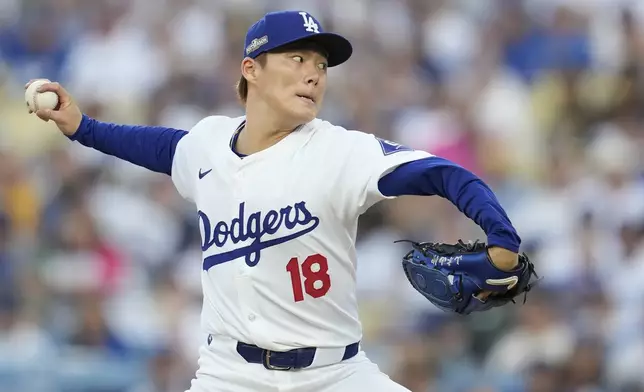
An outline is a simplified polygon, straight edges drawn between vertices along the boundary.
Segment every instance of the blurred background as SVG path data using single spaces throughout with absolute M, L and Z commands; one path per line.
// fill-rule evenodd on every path
M 330 86 L 321 117 L 343 126 L 372 133 L 454 160 L 482 177 L 495 190 L 523 239 L 522 249 L 532 257 L 544 279 L 526 302 L 471 317 L 450 317 L 434 308 L 407 284 L 399 264 L 406 247 L 392 244 L 397 239 L 448 241 L 486 237 L 445 199 L 404 197 L 379 204 L 362 217 L 359 236 L 359 296 L 365 330 L 364 345 L 368 355 L 391 377 L 415 392 L 644 392 L 644 121 L 644 0 L 624 0 L 0 0 L 0 391 L 64 392 L 173 392 L 187 389 L 197 367 L 197 347 L 205 341 L 198 327 L 201 302 L 199 236 L 193 207 L 181 200 L 168 179 L 69 142 L 51 125 L 26 114 L 23 85 L 31 78 L 47 78 L 63 83 L 88 115 L 110 122 L 159 125 L 188 129 L 207 114 L 241 115 L 234 93 L 246 27 L 268 10 L 301 8 L 318 17 L 329 31 L 336 29 L 353 40 L 355 55 L 346 65 L 329 70 Z

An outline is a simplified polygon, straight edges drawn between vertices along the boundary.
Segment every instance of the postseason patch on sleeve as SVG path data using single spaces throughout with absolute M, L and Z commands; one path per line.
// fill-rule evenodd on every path
M 401 144 L 384 139 L 376 137 L 376 138 L 380 144 L 382 151 L 385 156 L 404 151 L 414 151 L 412 148 L 402 145 Z

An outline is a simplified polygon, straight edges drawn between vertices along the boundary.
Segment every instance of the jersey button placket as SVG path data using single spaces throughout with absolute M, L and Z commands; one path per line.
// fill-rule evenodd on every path
M 239 261 L 238 273 L 242 277 L 240 281 L 244 283 L 238 289 L 238 297 L 241 302 L 241 309 L 245 314 L 249 324 L 248 327 L 253 335 L 257 335 L 260 333 L 257 329 L 257 323 L 259 319 L 256 312 L 256 308 L 257 304 L 255 300 L 254 289 L 255 291 L 253 280 L 251 276 L 252 267 L 248 266 L 243 256 Z M 244 181 L 245 175 L 243 168 L 238 168 L 234 174 L 234 185 L 233 193 L 235 198 L 240 202 L 246 202 L 246 185 Z M 239 246 L 243 246 L 240 242 Z
M 243 181 L 242 183 L 243 176 L 241 168 L 236 168 L 234 175 L 233 174 L 234 179 L 232 192 L 235 199 L 239 202 L 245 202 L 244 190 Z M 245 262 L 243 261 L 239 262 L 238 273 L 240 275 L 246 275 L 248 271 L 248 268 Z

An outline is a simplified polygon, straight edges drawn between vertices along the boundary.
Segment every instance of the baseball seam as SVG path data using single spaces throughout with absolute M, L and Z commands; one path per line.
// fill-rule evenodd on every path
M 33 106 L 34 108 L 34 112 L 38 111 L 38 106 L 39 108 L 37 97 L 38 93 L 37 89 L 36 89 L 33 94 L 32 99 Z

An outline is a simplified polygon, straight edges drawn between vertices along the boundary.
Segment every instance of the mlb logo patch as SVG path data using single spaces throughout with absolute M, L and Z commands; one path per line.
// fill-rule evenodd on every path
M 390 155 L 398 152 L 407 151 L 413 151 L 413 149 L 409 147 L 402 145 L 398 143 L 387 140 L 380 138 L 376 138 L 380 144 L 382 150 L 384 155 Z

